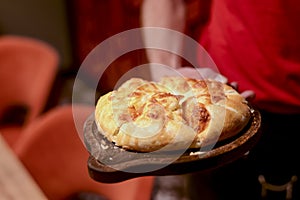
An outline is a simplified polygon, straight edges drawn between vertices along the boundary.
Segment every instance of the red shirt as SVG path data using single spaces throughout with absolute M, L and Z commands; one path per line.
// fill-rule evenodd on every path
M 253 103 L 260 108 L 271 112 L 288 113 L 300 113 L 300 1 L 295 0 L 216 0 L 212 3 L 211 18 L 206 29 L 201 37 L 200 42 L 209 53 L 218 67 L 219 71 L 231 81 L 238 81 L 240 91 L 251 89 L 255 91 L 256 97 Z

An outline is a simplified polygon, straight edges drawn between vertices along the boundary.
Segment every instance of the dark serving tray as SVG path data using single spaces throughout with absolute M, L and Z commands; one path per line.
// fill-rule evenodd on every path
M 143 153 L 128 151 L 121 148 L 108 141 L 105 137 L 98 132 L 94 119 L 94 114 L 91 114 L 85 123 L 84 130 L 84 142 L 90 154 L 88 161 L 88 171 L 91 178 L 99 182 L 108 183 L 115 183 L 138 177 L 150 176 L 178 175 L 208 170 L 219 167 L 235 160 L 241 157 L 251 149 L 256 144 L 260 137 L 261 116 L 258 110 L 252 108 L 251 113 L 251 118 L 247 126 L 236 136 L 228 140 L 217 143 L 214 147 L 204 152 L 200 152 L 199 149 L 184 151 L 179 154 L 175 152 Z

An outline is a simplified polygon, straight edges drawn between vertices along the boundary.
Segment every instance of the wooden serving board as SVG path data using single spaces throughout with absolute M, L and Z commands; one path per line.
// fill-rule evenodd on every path
M 128 151 L 121 148 L 108 141 L 103 135 L 98 132 L 94 119 L 93 113 L 86 121 L 84 128 L 84 138 L 86 147 L 90 154 L 88 161 L 88 170 L 91 177 L 98 182 L 111 183 L 119 182 L 138 177 L 147 176 L 153 176 L 176 175 L 197 172 L 214 169 L 237 159 L 241 157 L 251 149 L 256 144 L 259 139 L 260 135 L 261 116 L 258 110 L 252 109 L 251 113 L 252 115 L 248 125 L 235 137 L 228 140 L 217 143 L 213 148 L 211 147 L 206 151 L 196 149 L 183 152 L 165 152 L 143 153 Z

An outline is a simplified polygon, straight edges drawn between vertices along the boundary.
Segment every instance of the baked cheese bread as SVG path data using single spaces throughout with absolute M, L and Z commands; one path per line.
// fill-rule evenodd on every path
M 180 150 L 190 148 L 198 148 L 213 144 L 236 135 L 247 125 L 250 118 L 250 108 L 246 100 L 234 89 L 226 84 L 212 80 L 202 80 L 180 77 L 164 77 L 160 82 L 152 82 L 144 80 L 140 78 L 132 78 L 123 83 L 119 88 L 101 96 L 97 102 L 95 112 L 95 122 L 100 134 L 102 134 L 110 141 L 116 145 L 125 149 L 140 152 L 150 152 L 160 150 L 168 151 L 173 150 Z

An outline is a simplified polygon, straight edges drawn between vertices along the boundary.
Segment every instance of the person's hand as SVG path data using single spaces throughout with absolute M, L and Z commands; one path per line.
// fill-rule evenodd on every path
M 255 92 L 252 90 L 246 90 L 239 93 L 248 101 L 250 101 L 254 100 L 255 96 Z M 236 82 L 231 82 L 230 84 L 234 89 L 238 91 L 238 83 Z

